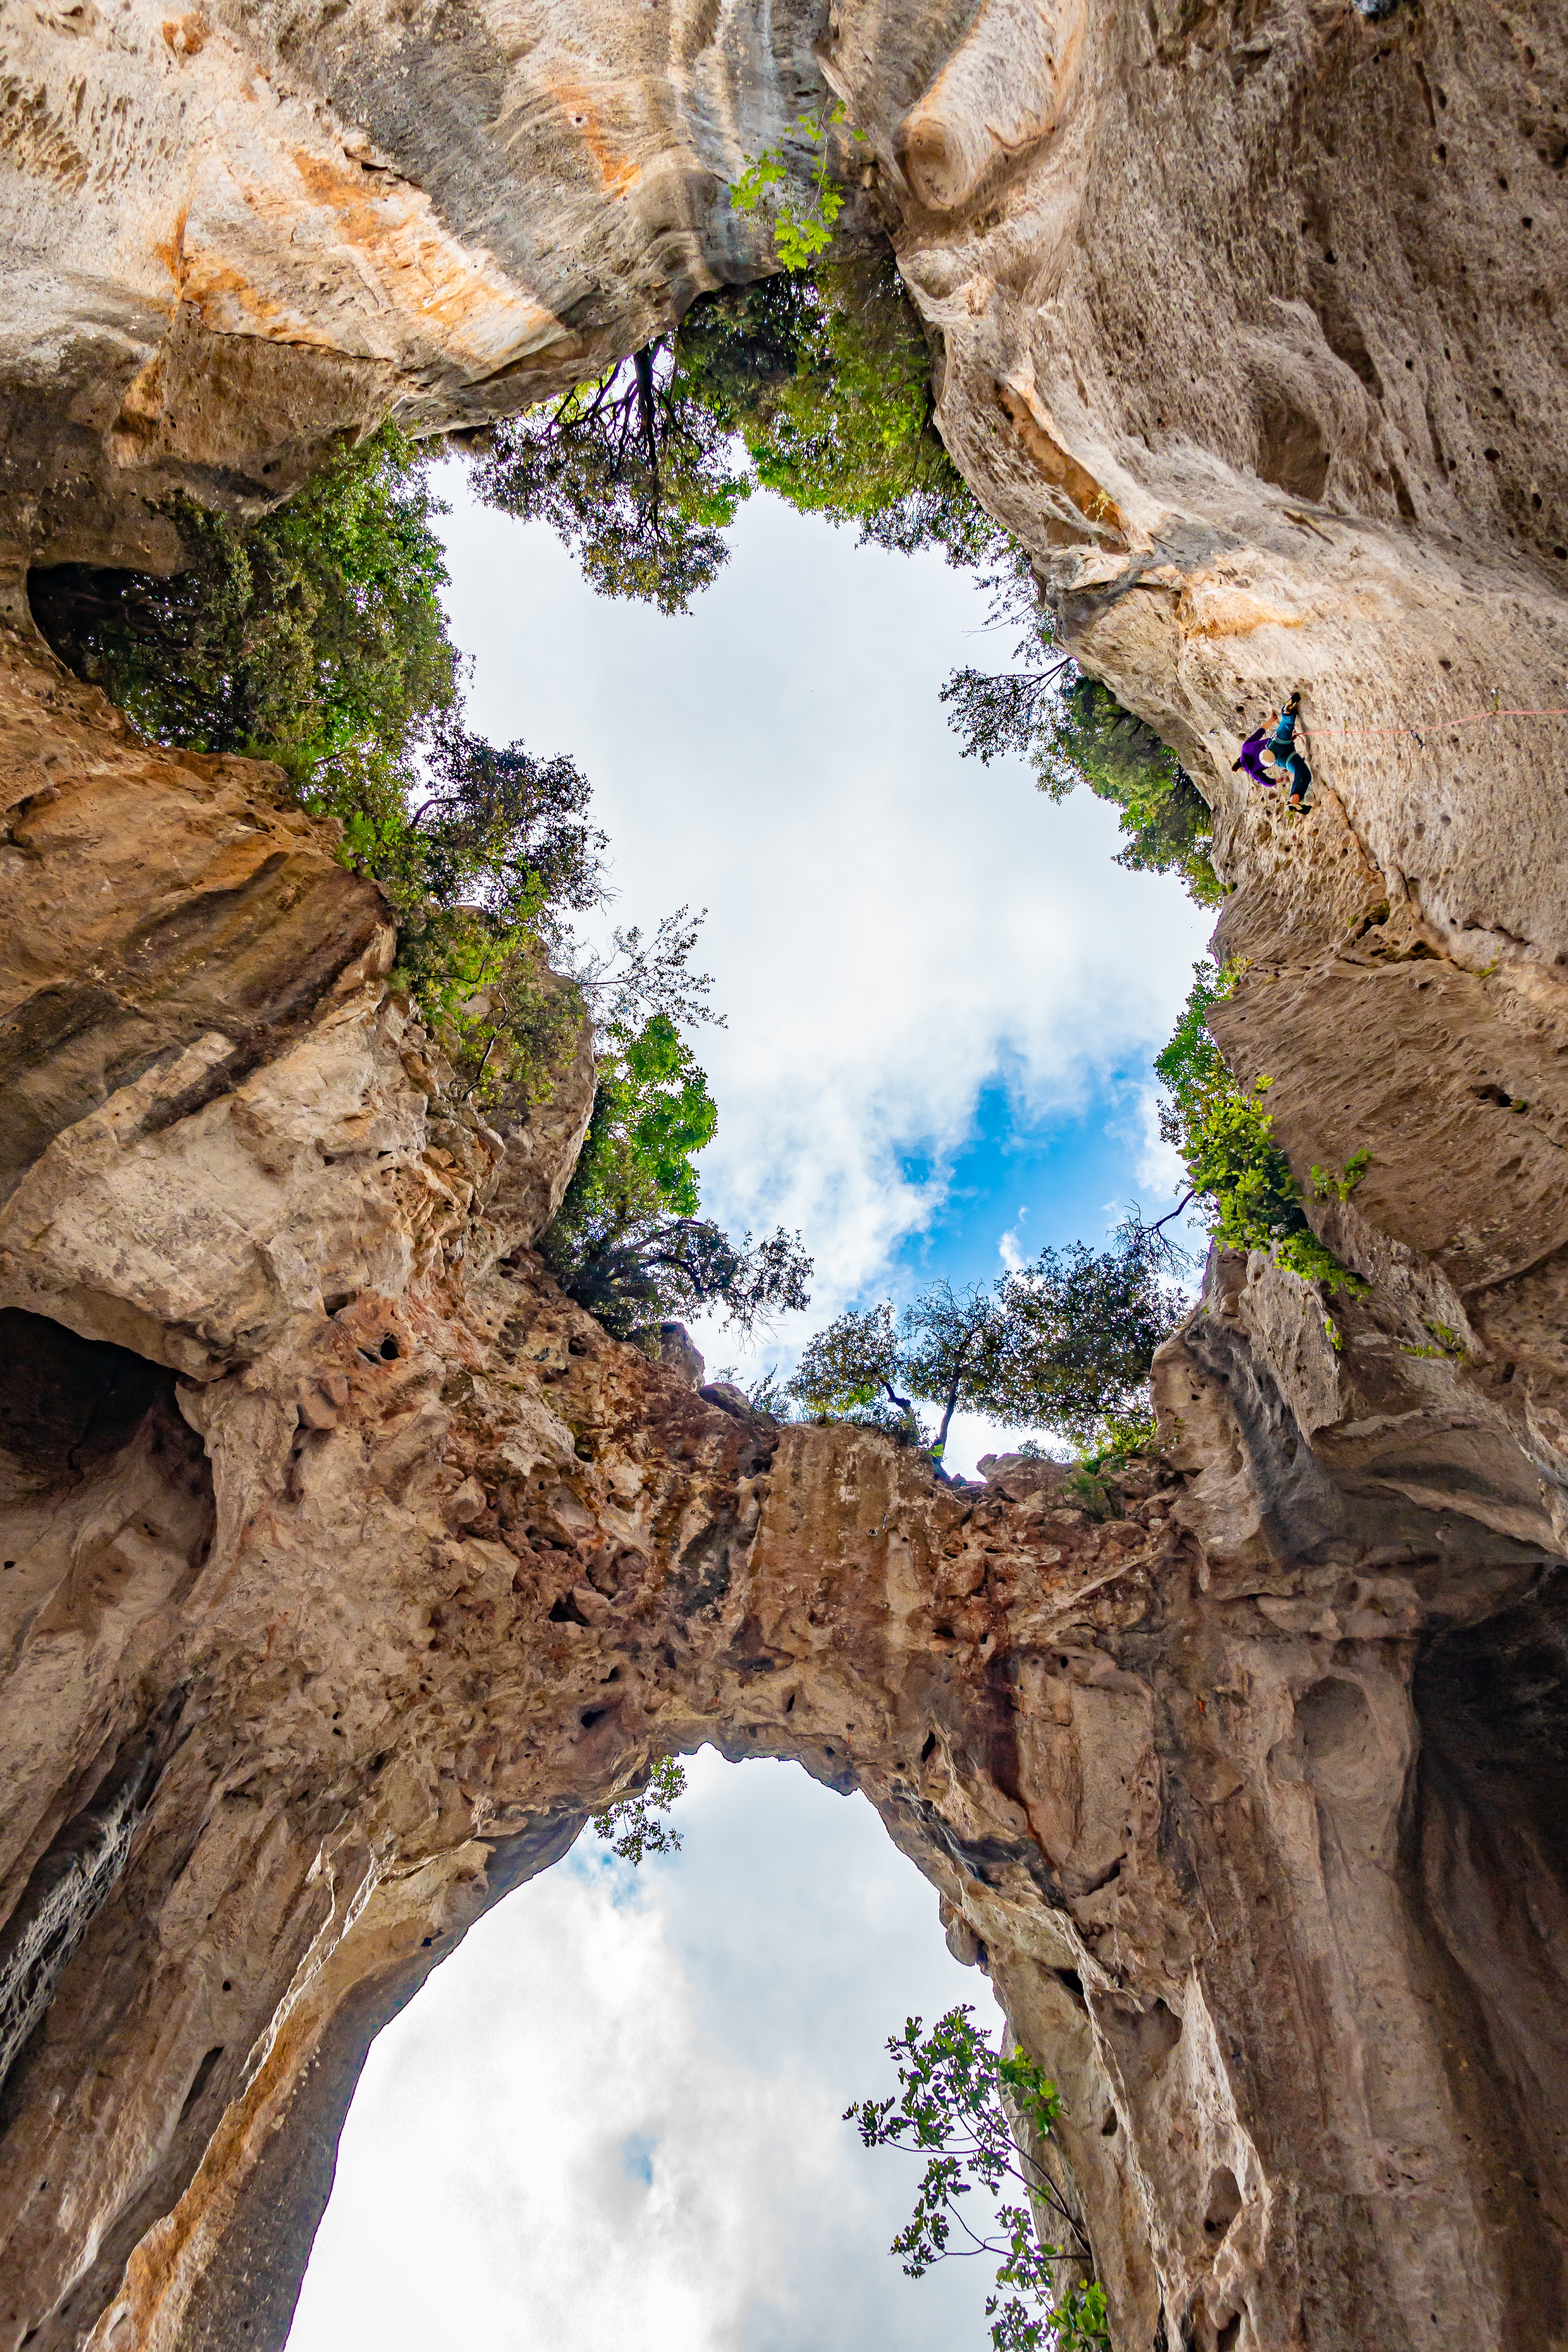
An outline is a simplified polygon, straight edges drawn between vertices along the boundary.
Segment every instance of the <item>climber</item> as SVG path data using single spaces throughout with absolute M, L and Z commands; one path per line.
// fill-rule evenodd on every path
M 1267 739 L 1268 730 L 1260 727 L 1241 744 L 1239 758 L 1233 764 L 1233 772 L 1243 772 L 1266 788 L 1272 789 L 1278 780 L 1268 773 L 1262 763 L 1261 753 Z
M 1308 806 L 1307 796 L 1312 782 L 1311 770 L 1294 744 L 1294 735 L 1300 707 L 1300 691 L 1291 695 L 1281 709 L 1272 734 L 1263 750 L 1289 780 L 1290 791 L 1287 806 L 1291 811 L 1304 813 Z
M 1300 702 L 1299 691 L 1290 697 L 1281 709 L 1271 731 L 1266 728 L 1258 730 L 1244 741 L 1232 772 L 1243 772 L 1269 790 L 1284 780 L 1290 785 L 1288 807 L 1300 814 L 1310 806 L 1307 796 L 1312 782 L 1311 771 L 1302 755 L 1294 747 L 1294 732 Z M 1271 773 L 1265 761 L 1273 763 L 1277 772 Z

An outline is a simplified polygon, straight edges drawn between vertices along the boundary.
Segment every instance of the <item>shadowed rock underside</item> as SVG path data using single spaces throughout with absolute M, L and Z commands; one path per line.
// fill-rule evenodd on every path
M 0 26 L 5 741 L 0 747 L 0 1605 L 6 1683 L 0 1824 L 0 2347 L 280 2347 L 363 2049 L 484 1905 L 563 1853 L 585 1816 L 673 1748 L 782 1755 L 870 1798 L 1068 2100 L 1063 2140 L 1125 2352 L 1531 2352 L 1568 2344 L 1563 2256 L 1565 1220 L 1563 730 L 1568 673 L 1563 342 L 1563 40 L 1542 7 L 1119 1 L 784 13 L 573 5 L 156 10 L 13 9 Z M 509 1134 L 479 1124 L 390 983 L 386 910 L 253 762 L 156 751 L 41 654 L 20 587 L 28 561 L 169 562 L 171 488 L 255 509 L 390 405 L 418 431 L 484 424 L 645 341 L 705 287 L 755 274 L 766 231 L 731 214 L 721 182 L 778 131 L 822 71 L 863 130 L 857 217 L 884 225 L 931 331 L 942 430 L 979 495 L 1029 546 L 1063 641 L 1174 744 L 1215 806 L 1224 951 L 1247 966 L 1215 1026 L 1242 1076 L 1261 1075 L 1296 1171 L 1371 1152 L 1365 1181 L 1310 1213 L 1369 1292 L 1332 1307 L 1262 1260 L 1221 1256 L 1156 1375 L 1167 1452 L 1095 1523 L 1037 1466 L 954 1490 L 879 1439 L 737 1414 L 580 1316 L 531 1255 L 580 1144 L 593 1089 L 587 1038 Z M 1300 685 L 1319 804 L 1302 825 L 1232 774 L 1239 738 Z

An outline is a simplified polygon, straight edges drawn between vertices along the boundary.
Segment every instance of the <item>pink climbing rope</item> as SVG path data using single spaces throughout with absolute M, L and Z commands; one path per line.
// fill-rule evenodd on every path
M 1568 708 L 1545 709 L 1490 709 L 1453 719 L 1442 719 L 1423 722 L 1426 732 L 1435 733 L 1494 719 L 1520 717 L 1568 717 Z M 1374 733 L 1420 732 L 1413 722 L 1373 726 L 1319 724 L 1303 719 L 1301 723 L 1308 733 Z

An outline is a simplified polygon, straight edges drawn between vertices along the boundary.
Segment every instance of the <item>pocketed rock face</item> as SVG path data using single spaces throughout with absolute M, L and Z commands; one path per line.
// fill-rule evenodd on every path
M 1563 1621 L 1551 1496 L 1449 1353 L 1409 1354 L 1410 1304 L 1394 1277 L 1346 1312 L 1336 1352 L 1314 1297 L 1266 1265 L 1217 1260 L 1201 1307 L 1159 1368 L 1170 1458 L 1135 1468 L 1097 1518 L 1054 1465 L 993 1461 L 987 1484 L 939 1487 L 923 1458 L 855 1431 L 779 1426 L 696 1376 L 671 1332 L 664 1361 L 614 1341 L 563 1297 L 527 1246 L 578 1149 L 592 1085 L 583 1049 L 510 1139 L 451 1111 L 431 1049 L 386 986 L 379 900 L 331 862 L 330 838 L 273 806 L 264 769 L 158 754 L 108 726 L 97 699 L 12 650 L 11 696 L 52 799 L 17 798 L 10 887 L 54 922 L 16 923 L 11 1014 L 41 1040 L 0 1255 L 0 1589 L 5 1627 L 0 1916 L 0 2347 L 203 2352 L 281 2347 L 367 2043 L 487 1904 L 563 1854 L 586 1817 L 674 1749 L 793 1757 L 833 1788 L 863 1790 L 937 1890 L 954 1953 L 987 1968 L 1021 2039 L 1048 2062 L 1067 2097 L 1062 2147 L 1110 2294 L 1118 2352 L 1352 2352 L 1368 2343 L 1501 2352 L 1563 2343 Z M 334 944 L 310 967 L 267 959 L 286 873 Z M 211 995 L 216 968 L 247 975 L 243 1024 Z M 49 1024 L 36 1012 L 89 974 L 100 992 Z
M 1489 715 L 1566 703 L 1562 25 L 1542 7 L 1134 5 L 1129 0 L 773 15 L 594 5 L 163 13 L 13 9 L 0 32 L 6 560 L 169 561 L 168 489 L 258 506 L 389 404 L 419 431 L 483 423 L 574 379 L 764 257 L 718 183 L 779 131 L 819 48 L 939 351 L 942 431 L 973 482 L 1031 549 L 1067 643 L 1178 747 L 1215 806 L 1224 951 L 1247 965 L 1215 1026 L 1239 1070 L 1272 1077 L 1277 1129 L 1302 1179 L 1370 1151 L 1365 1181 L 1310 1213 L 1369 1291 L 1331 1309 L 1267 1264 L 1223 1257 L 1158 1376 L 1168 1454 L 1096 1524 L 1037 1469 L 951 1491 L 877 1439 L 753 1421 L 578 1316 L 526 1252 L 565 1181 L 592 1096 L 587 1045 L 510 1137 L 453 1111 L 437 1061 L 387 989 L 384 910 L 247 763 L 160 753 L 7 640 L 0 1215 L 0 1590 L 6 1677 L 0 1829 L 0 2347 L 280 2346 L 363 2048 L 484 1905 L 563 1853 L 585 1815 L 675 1748 L 786 1755 L 872 1800 L 1067 2095 L 1063 2139 L 1126 2352 L 1530 2352 L 1564 2345 L 1564 1501 L 1568 1475 L 1563 1209 L 1565 722 Z M 1320 804 L 1304 825 L 1235 780 L 1237 740 L 1300 685 Z
M 763 267 L 767 231 L 731 214 L 723 183 L 778 131 L 815 80 L 812 13 L 786 5 L 760 25 L 701 5 L 514 7 L 486 0 L 452 5 L 164 8 L 159 0 L 10 8 L 0 28 L 0 551 L 14 560 L 171 563 L 178 548 L 159 503 L 173 488 L 255 509 L 287 494 L 345 433 L 353 437 L 392 408 L 416 433 L 478 426 L 570 385 L 669 324 L 700 291 Z

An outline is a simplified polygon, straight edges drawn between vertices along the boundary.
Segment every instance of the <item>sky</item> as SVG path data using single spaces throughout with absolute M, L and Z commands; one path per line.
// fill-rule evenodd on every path
M 716 1328 L 696 1331 L 711 1372 L 792 1369 L 800 1343 L 847 1304 L 907 1298 L 930 1278 L 985 1282 L 1048 1243 L 1102 1242 L 1132 1198 L 1154 1214 L 1173 1204 L 1174 1157 L 1157 1141 L 1150 1061 L 1169 1036 L 1211 924 L 1172 879 L 1119 868 L 1116 814 L 1082 790 L 1060 805 L 1045 800 L 1023 762 L 963 760 L 938 695 L 954 667 L 1009 667 L 1015 632 L 987 632 L 984 593 L 933 553 L 898 556 L 762 494 L 742 508 L 727 567 L 686 617 L 595 595 L 553 535 L 476 505 L 457 466 L 445 472 L 452 634 L 473 659 L 468 723 L 498 742 L 520 738 L 539 756 L 568 751 L 594 782 L 595 814 L 612 840 L 615 921 L 646 928 L 683 904 L 710 909 L 698 953 L 729 1026 L 700 1032 L 696 1044 L 719 1109 L 718 1137 L 700 1160 L 704 1210 L 732 1230 L 800 1229 L 816 1265 L 811 1309 L 750 1345 Z M 969 1472 L 981 1447 L 1009 1443 L 981 1423 L 958 1422 L 948 1463 Z
M 846 1304 L 908 1298 L 929 1279 L 988 1282 L 1047 1243 L 1102 1242 L 1131 1200 L 1155 1215 L 1173 1202 L 1175 1167 L 1156 1136 L 1149 1062 L 1172 1031 L 1209 925 L 1173 881 L 1118 868 L 1115 816 L 1084 791 L 1054 806 L 1020 763 L 963 761 L 937 695 L 954 667 L 1007 667 L 1012 635 L 985 635 L 984 597 L 937 557 L 887 554 L 761 495 L 742 509 L 729 565 L 687 618 L 595 598 L 549 532 L 476 508 L 447 468 L 452 634 L 473 660 L 468 723 L 491 739 L 578 761 L 613 845 L 614 920 L 649 928 L 682 904 L 710 908 L 700 953 L 728 1024 L 699 1036 L 721 1123 L 701 1162 L 704 1210 L 731 1228 L 799 1227 L 816 1261 L 812 1308 L 752 1349 L 702 1328 L 710 1374 L 790 1368 L 802 1339 Z M 994 2024 L 985 1978 L 948 1957 L 931 1890 L 887 1839 L 866 1802 L 826 1792 L 795 1765 L 727 1765 L 705 1750 L 679 1811 L 685 1849 L 633 1874 L 588 1833 L 563 1864 L 496 1906 L 374 2045 L 351 2113 L 289 2352 L 985 2352 L 984 2278 L 965 2263 L 910 2283 L 885 2250 L 913 2200 L 910 2161 L 861 2149 L 841 2109 L 890 2086 L 882 2044 L 906 2017 L 971 2000 Z M 947 1458 L 960 1471 L 1012 1439 L 960 1415 Z
M 887 1838 L 866 1800 L 835 1795 L 792 1764 L 726 1764 L 709 1748 L 690 1762 L 689 1793 L 676 1806 L 682 1852 L 631 1869 L 587 1830 L 567 1860 L 488 1914 L 374 2045 L 342 2139 L 336 2187 L 312 2254 L 288 2352 L 985 2352 L 981 2263 L 954 2261 L 911 2283 L 886 2250 L 911 2211 L 919 2166 L 897 2151 L 865 2151 L 842 2110 L 894 2086 L 883 2043 L 914 2013 L 927 2021 L 966 2001 L 993 2032 L 999 2021 L 984 1976 L 951 1959 L 938 1927 L 936 1895 Z

